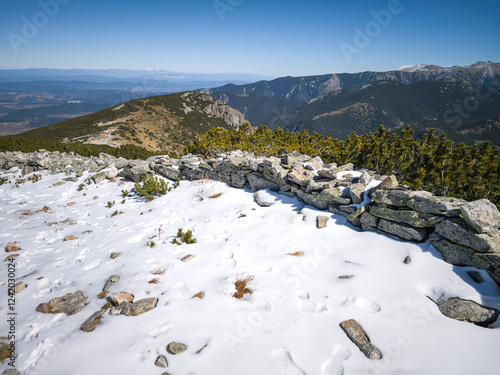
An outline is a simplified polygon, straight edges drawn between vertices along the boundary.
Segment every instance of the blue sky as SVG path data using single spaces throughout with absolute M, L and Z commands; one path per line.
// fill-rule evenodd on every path
M 266 75 L 272 77 L 367 71 L 384 71 L 416 63 L 430 63 L 444 66 L 469 65 L 480 60 L 500 62 L 500 1 L 429 0 L 339 1 L 186 0 L 0 0 L 0 69 L 22 68 L 159 69 L 180 72 L 218 73 L 225 72 L 240 72 Z

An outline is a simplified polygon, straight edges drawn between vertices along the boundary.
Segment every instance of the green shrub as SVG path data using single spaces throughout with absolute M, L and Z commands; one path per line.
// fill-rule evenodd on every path
M 155 177 L 151 177 L 147 179 L 143 177 L 142 181 L 135 184 L 133 191 L 138 195 L 147 199 L 147 201 L 151 201 L 158 197 L 166 194 L 175 188 L 179 187 L 179 183 L 177 180 L 171 188 L 169 185 L 169 183 L 162 179 Z
M 184 232 L 182 228 L 179 228 L 177 234 L 177 238 L 174 238 L 172 241 L 173 244 L 181 245 L 183 243 L 188 244 L 192 244 L 197 242 L 197 240 L 193 237 L 193 233 L 190 229 L 186 232 Z
M 9 179 L 4 177 L 1 177 L 0 180 L 0 185 L 2 185 L 6 183 L 6 181 L 7 183 Z

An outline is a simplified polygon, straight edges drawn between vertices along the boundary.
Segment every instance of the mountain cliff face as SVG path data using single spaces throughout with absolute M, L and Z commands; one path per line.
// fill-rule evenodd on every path
M 213 127 L 238 128 L 245 120 L 243 114 L 209 95 L 192 92 L 173 94 L 137 99 L 94 113 L 35 129 L 21 134 L 23 137 L 54 141 L 75 142 L 116 146 L 127 144 L 141 146 L 153 151 L 163 151 L 171 153 L 180 153 L 191 141 L 196 133 L 204 133 Z
M 389 72 L 364 72 L 351 74 L 347 73 L 304 77 L 284 77 L 269 81 L 260 81 L 252 84 L 240 85 L 231 84 L 215 88 L 201 90 L 206 93 L 211 94 L 222 92 L 232 94 L 253 94 L 283 98 L 293 101 L 307 101 L 325 94 L 345 89 L 350 89 L 381 81 L 393 81 L 410 84 L 422 81 L 467 82 L 477 86 L 483 86 L 494 92 L 500 92 L 500 64 L 489 62 L 479 62 L 468 67 L 456 66 L 449 68 L 443 68 L 438 66 L 422 64 L 404 67 Z

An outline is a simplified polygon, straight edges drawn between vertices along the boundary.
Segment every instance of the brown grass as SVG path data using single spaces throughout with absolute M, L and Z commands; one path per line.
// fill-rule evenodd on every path
M 237 291 L 233 294 L 233 297 L 238 299 L 242 299 L 245 295 L 246 294 L 252 294 L 253 290 L 252 289 L 248 287 L 249 282 L 253 280 L 254 276 L 247 276 L 243 278 L 238 278 L 235 283 L 235 287 Z
M 151 284 L 157 284 L 159 283 L 159 279 L 158 278 L 154 278 L 148 282 Z
M 208 197 L 210 199 L 215 199 L 221 196 L 223 194 L 221 193 L 217 193 L 219 194 L 215 194 Z

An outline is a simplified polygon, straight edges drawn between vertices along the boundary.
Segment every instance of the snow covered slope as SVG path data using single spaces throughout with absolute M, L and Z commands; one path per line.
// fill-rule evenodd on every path
M 479 271 L 486 282 L 475 285 L 467 274 L 468 268 L 458 268 L 444 262 L 432 246 L 404 243 L 376 233 L 355 231 L 342 217 L 319 211 L 296 200 L 265 191 L 261 192 L 261 198 L 275 202 L 271 207 L 260 207 L 254 201 L 253 193 L 211 181 L 181 182 L 180 187 L 151 202 L 129 196 L 122 205 L 122 190 L 131 190 L 134 184 L 120 180 L 87 185 L 84 176 L 77 182 L 58 183 L 66 176 L 42 174 L 41 181 L 0 185 L 0 246 L 18 240 L 19 256 L 15 258 L 17 282 L 24 281 L 27 287 L 16 295 L 17 368 L 22 374 L 81 375 L 128 374 L 159 375 L 167 371 L 170 375 L 253 374 L 271 375 L 318 374 L 469 374 L 492 373 L 500 367 L 500 322 L 489 329 L 445 317 L 428 297 L 438 300 L 457 296 L 500 309 L 500 291 L 485 271 Z M 156 308 L 138 316 L 104 315 L 101 323 L 92 333 L 79 330 L 80 325 L 107 301 L 97 297 L 110 275 L 119 275 L 121 279 L 110 287 L 110 293 L 122 291 L 132 294 L 135 301 L 145 298 L 159 298 Z M 347 319 L 357 320 L 384 357 L 378 361 L 367 359 L 338 326 Z M 75 315 L 41 313 L 36 311 L 38 304 L 81 290 L 89 304 Z M 7 335 L 7 267 L 2 267 L 0 282 L 0 336 Z M 240 300 L 233 297 L 237 277 L 254 277 L 249 285 L 253 292 Z M 197 243 L 178 245 L 171 243 L 179 228 L 192 231 Z M 187 350 L 177 355 L 168 354 L 165 347 L 173 341 L 186 344 Z M 329 215 L 326 228 L 316 229 L 317 215 Z M 167 357 L 169 368 L 160 368 L 154 364 L 159 354 Z M 7 172 L 0 175 L 14 181 L 20 175 Z M 7 359 L 0 367 L 0 372 L 9 367 Z M 187 261 L 180 261 L 190 253 L 195 256 Z M 204 299 L 192 297 L 203 291 Z M 412 259 L 407 265 L 402 261 L 408 256 Z M 77 239 L 64 241 L 71 234 Z M 288 255 L 303 251 L 303 256 Z

